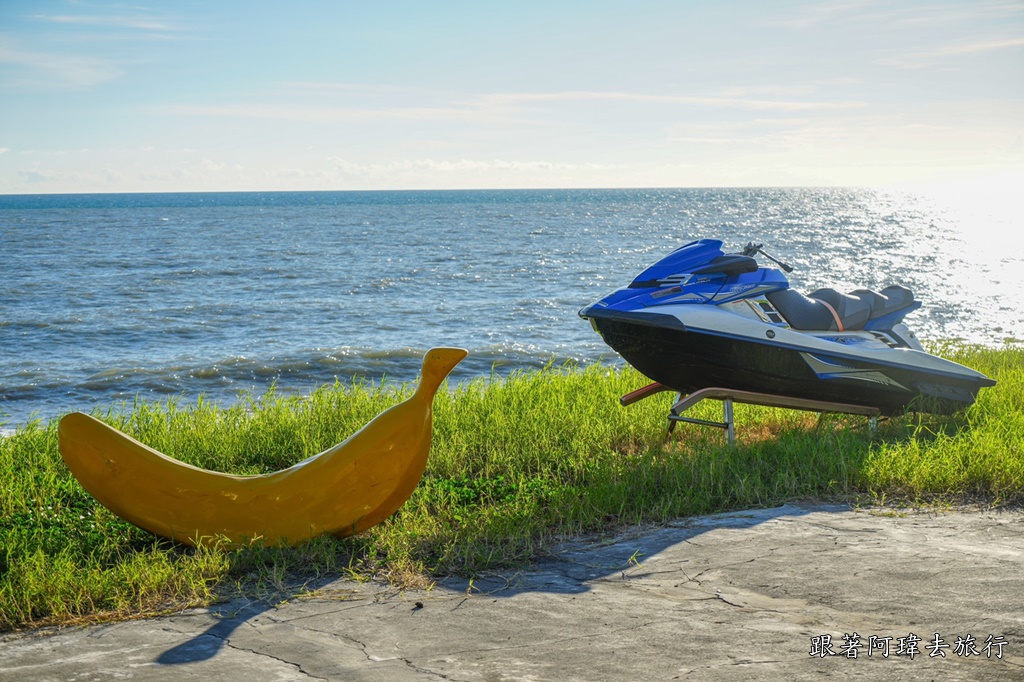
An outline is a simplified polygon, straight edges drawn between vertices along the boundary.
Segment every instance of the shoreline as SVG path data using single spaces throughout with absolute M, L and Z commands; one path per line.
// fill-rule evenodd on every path
M 318 380 L 299 381 L 292 385 L 282 384 L 276 375 L 261 384 L 249 384 L 233 389 L 177 391 L 141 391 L 130 397 L 111 395 L 109 400 L 99 399 L 78 407 L 55 408 L 45 399 L 39 407 L 17 410 L 23 421 L 12 424 L 9 417 L 0 408 L 0 437 L 12 435 L 16 430 L 33 421 L 48 422 L 73 411 L 129 413 L 134 403 L 160 405 L 172 402 L 184 408 L 202 402 L 211 402 L 227 408 L 244 401 L 259 401 L 266 396 L 279 395 L 302 397 L 326 388 L 362 385 L 400 387 L 416 380 L 420 359 L 425 351 L 403 348 L 389 351 L 361 351 L 365 355 L 381 362 L 393 357 L 404 362 L 400 365 L 374 375 L 360 370 L 350 374 L 326 376 Z M 528 359 L 500 362 L 501 355 L 476 357 L 471 353 L 462 366 L 456 368 L 448 382 L 449 390 L 454 390 L 460 385 L 477 381 L 502 380 L 513 374 L 541 372 L 550 368 L 581 370 L 593 364 L 610 369 L 620 369 L 628 365 L 609 348 L 595 357 L 574 357 L 565 355 L 533 353 Z M 975 349 L 985 351 L 1024 350 L 1024 339 L 1006 339 L 1002 343 L 980 344 L 953 338 L 925 343 L 925 351 L 941 356 L 955 355 Z M 48 417 L 41 414 L 42 409 L 50 410 Z

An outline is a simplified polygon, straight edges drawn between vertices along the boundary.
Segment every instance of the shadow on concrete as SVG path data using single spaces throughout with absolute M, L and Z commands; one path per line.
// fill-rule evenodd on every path
M 162 665 L 176 665 L 206 661 L 217 655 L 226 644 L 231 634 L 247 621 L 273 608 L 272 603 L 266 601 L 248 602 L 241 606 L 237 603 L 228 603 L 210 610 L 219 620 L 213 625 L 191 639 L 162 653 L 155 662 Z

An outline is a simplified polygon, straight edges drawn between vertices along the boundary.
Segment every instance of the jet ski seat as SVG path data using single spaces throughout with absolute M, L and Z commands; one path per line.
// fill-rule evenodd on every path
M 838 331 L 862 329 L 870 317 L 871 313 L 871 303 L 859 296 L 848 294 L 844 294 L 832 288 L 823 288 L 810 293 L 809 297 L 824 304 L 834 319 L 834 326 L 830 326 L 829 329 Z
M 914 305 L 916 301 L 911 290 L 900 285 L 891 285 L 878 292 L 866 289 L 860 289 L 853 291 L 851 295 L 857 296 L 868 301 L 871 306 L 871 313 L 869 319 L 873 320 Z
M 879 292 L 861 288 L 847 295 L 830 288 L 819 289 L 806 296 L 792 288 L 768 293 L 767 297 L 794 329 L 809 331 L 847 331 L 863 329 L 873 321 L 891 315 L 893 324 L 903 318 L 899 311 L 909 312 L 918 305 L 909 289 L 899 285 L 892 285 Z
M 821 300 L 807 296 L 793 289 L 784 289 L 765 294 L 766 298 L 774 305 L 793 329 L 808 331 L 838 331 L 845 328 L 841 323 L 841 318 L 836 310 Z

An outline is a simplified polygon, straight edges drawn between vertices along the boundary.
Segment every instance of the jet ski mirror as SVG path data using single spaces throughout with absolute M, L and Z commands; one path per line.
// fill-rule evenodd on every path
M 793 271 L 793 267 L 775 258 L 763 250 L 763 244 L 755 244 L 749 241 L 741 254 L 745 256 L 752 257 L 759 253 L 778 265 L 786 272 L 789 273 Z

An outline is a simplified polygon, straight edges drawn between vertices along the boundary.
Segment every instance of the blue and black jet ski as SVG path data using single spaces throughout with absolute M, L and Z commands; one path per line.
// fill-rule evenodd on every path
M 973 404 L 979 390 L 996 383 L 977 371 L 927 353 L 902 319 L 922 305 L 908 288 L 895 284 L 879 291 L 861 289 L 847 293 L 825 288 L 805 295 L 791 288 L 784 273 L 793 269 L 764 252 L 761 245 L 750 243 L 741 253 L 725 254 L 720 240 L 704 239 L 684 245 L 642 272 L 632 282 L 580 311 L 580 316 L 589 320 L 607 344 L 638 370 L 656 382 L 684 394 L 711 387 L 878 408 L 885 415 L 908 410 L 949 413 Z M 758 254 L 780 267 L 759 266 Z

